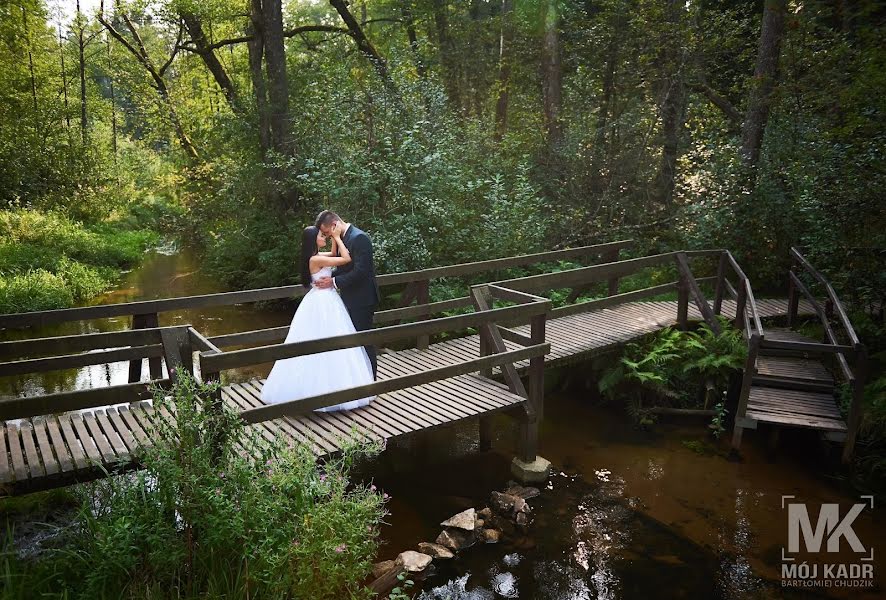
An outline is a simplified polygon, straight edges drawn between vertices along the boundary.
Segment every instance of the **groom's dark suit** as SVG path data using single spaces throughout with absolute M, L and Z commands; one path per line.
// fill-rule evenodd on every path
M 351 263 L 336 268 L 332 276 L 334 285 L 340 292 L 341 298 L 350 315 L 356 331 L 372 329 L 373 316 L 380 299 L 373 258 L 372 244 L 368 235 L 352 224 L 342 237 L 342 241 L 351 255 Z M 375 377 L 377 370 L 376 350 L 374 346 L 365 346 Z

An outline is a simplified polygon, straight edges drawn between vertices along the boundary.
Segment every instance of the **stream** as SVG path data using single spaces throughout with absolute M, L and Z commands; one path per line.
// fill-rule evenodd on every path
M 882 585 L 867 590 L 831 589 L 790 590 L 781 586 L 781 550 L 787 544 L 788 528 L 782 495 L 809 503 L 812 519 L 821 503 L 838 503 L 843 510 L 860 499 L 822 469 L 823 453 L 813 434 L 786 430 L 776 459 L 766 456 L 763 434 L 747 434 L 740 463 L 725 459 L 726 441 L 714 442 L 707 437 L 705 420 L 661 422 L 648 432 L 634 427 L 621 405 L 601 406 L 592 393 L 575 386 L 552 386 L 558 389 L 547 394 L 539 453 L 553 463 L 554 473 L 539 498 L 531 499 L 535 520 L 527 536 L 499 544 L 474 546 L 447 563 L 439 560 L 415 597 L 430 600 L 489 600 L 507 598 L 566 600 L 638 598 L 732 598 L 881 597 Z M 371 478 L 391 496 L 378 560 L 389 559 L 423 541 L 435 541 L 442 520 L 466 508 L 487 506 L 490 492 L 508 487 L 510 459 L 517 449 L 516 426 L 505 416 L 494 416 L 493 451 L 479 453 L 476 420 L 395 440 L 360 476 Z M 139 268 L 123 275 L 118 288 L 95 300 L 95 304 L 210 293 L 225 290 L 200 270 L 195 253 L 171 247 L 151 252 Z M 163 314 L 160 325 L 191 323 L 206 336 L 289 324 L 292 308 L 245 305 Z M 0 380 L 0 397 L 30 395 L 126 383 L 127 363 L 116 364 Z M 47 327 L 28 335 L 47 336 L 126 329 L 128 317 Z M 886 538 L 880 510 L 864 510 L 852 526 L 868 548 Z M 857 558 L 845 544 L 827 562 L 853 562 Z M 24 332 L 0 331 L 0 340 L 21 338 Z M 874 583 L 880 582 L 881 559 L 876 555 Z

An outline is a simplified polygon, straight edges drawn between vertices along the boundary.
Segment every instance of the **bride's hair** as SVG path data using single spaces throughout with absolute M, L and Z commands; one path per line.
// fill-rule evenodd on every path
M 302 239 L 301 266 L 301 282 L 304 287 L 310 289 L 312 284 L 310 269 L 310 259 L 318 253 L 317 240 L 319 229 L 315 226 L 309 226 L 304 229 Z

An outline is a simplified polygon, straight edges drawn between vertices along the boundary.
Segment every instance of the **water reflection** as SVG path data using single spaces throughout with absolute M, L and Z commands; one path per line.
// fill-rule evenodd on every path
M 200 269 L 197 255 L 192 250 L 168 245 L 149 253 L 139 268 L 124 274 L 117 288 L 95 299 L 91 304 L 106 304 L 205 294 L 226 291 L 215 280 Z M 286 325 L 290 322 L 294 307 L 247 304 L 241 305 L 178 311 L 160 314 L 160 326 L 189 324 L 208 336 Z M 0 396 L 32 396 L 58 392 L 124 384 L 128 382 L 129 370 L 127 361 L 103 365 L 97 365 L 76 369 L 13 377 L 0 377 Z M 66 323 L 34 329 L 18 329 L 0 330 L 0 342 L 37 337 L 46 337 L 129 330 L 131 320 L 128 316 L 91 321 Z M 266 375 L 270 365 L 259 365 L 232 376 L 237 379 Z M 146 359 L 142 367 L 143 380 L 149 379 Z

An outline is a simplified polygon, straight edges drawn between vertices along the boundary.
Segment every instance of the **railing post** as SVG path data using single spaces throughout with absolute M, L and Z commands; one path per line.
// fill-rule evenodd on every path
M 748 352 L 743 375 L 741 388 L 737 405 L 735 416 L 732 444 L 733 451 L 738 451 L 741 444 L 743 429 L 743 423 L 741 422 L 745 417 L 750 391 L 754 376 L 756 375 L 756 360 L 759 350 L 761 339 L 757 332 L 751 335 L 748 344 Z
M 799 301 L 799 293 L 792 277 L 788 276 L 788 303 L 787 322 L 789 329 L 797 326 Z
M 618 295 L 619 280 L 619 276 L 608 278 L 608 296 Z M 605 263 L 617 262 L 619 258 L 620 249 L 616 248 L 604 254 L 603 259 Z
M 159 327 L 158 313 L 149 313 L 133 315 L 132 320 L 131 329 L 138 329 L 155 328 Z M 129 383 L 135 383 L 141 381 L 143 359 L 135 359 L 130 361 L 129 368 Z M 160 357 L 149 358 L 149 370 L 151 379 L 154 380 L 162 379 L 162 371 Z
M 852 401 L 848 415 L 847 434 L 842 455 L 842 462 L 847 465 L 852 457 L 863 410 L 864 396 L 864 388 L 867 376 L 868 360 L 866 347 L 860 344 L 856 344 L 856 367 L 852 384 Z
M 429 280 L 426 279 L 416 282 L 416 305 L 427 305 L 429 302 Z M 421 351 L 426 350 L 429 346 L 429 336 L 427 335 L 417 336 L 416 343 L 416 348 Z M 430 315 L 424 315 L 417 317 L 416 321 L 427 320 Z
M 678 327 L 682 330 L 686 330 L 688 327 L 688 313 L 689 291 L 689 283 L 684 273 L 680 271 L 677 289 L 678 298 L 677 309 L 677 321 Z
M 168 328 L 161 329 L 161 339 L 168 373 L 171 381 L 175 383 L 178 378 L 179 369 L 184 369 L 192 376 L 194 371 L 192 351 L 188 326 Z
M 745 318 L 747 299 L 747 284 L 745 279 L 740 279 L 739 282 L 740 287 L 737 292 L 736 307 L 736 312 L 734 326 L 738 329 L 743 331 L 745 326 Z
M 544 368 L 545 356 L 539 356 L 529 360 L 529 400 L 534 406 L 537 421 L 542 421 L 544 413 Z M 532 345 L 544 344 L 546 341 L 546 320 L 547 316 L 545 313 L 531 317 L 530 336 Z
M 728 259 L 725 251 L 721 253 L 716 278 L 717 276 L 715 291 L 715 295 L 713 307 L 713 312 L 717 315 L 721 315 L 723 297 L 725 293 L 725 276 L 728 263 Z
M 490 416 L 479 416 L 479 450 L 484 452 L 492 449 L 492 422 Z M 489 333 L 485 327 L 479 327 L 480 349 L 480 356 L 484 357 L 492 354 L 493 343 L 489 338 Z M 491 379 L 493 374 L 492 368 L 481 370 L 481 376 L 486 377 Z

